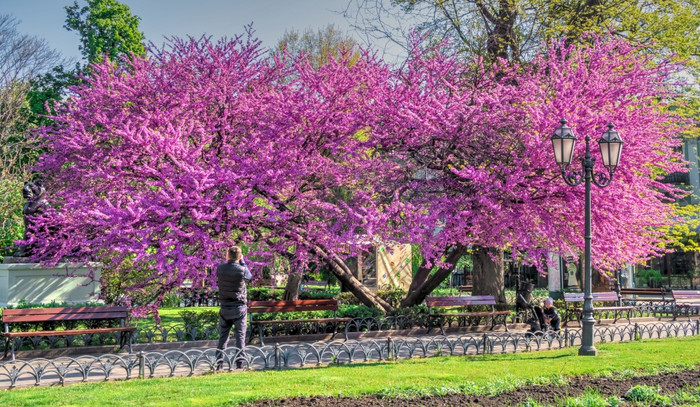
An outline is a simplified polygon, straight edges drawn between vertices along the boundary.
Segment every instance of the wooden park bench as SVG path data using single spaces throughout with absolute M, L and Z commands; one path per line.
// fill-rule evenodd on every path
M 23 337 L 61 337 L 81 335 L 89 335 L 87 342 L 96 334 L 116 332 L 124 334 L 119 336 L 120 340 L 120 349 L 128 344 L 129 354 L 132 350 L 132 334 L 137 328 L 132 326 L 125 326 L 127 315 L 127 307 L 73 307 L 29 309 L 4 309 L 2 315 L 2 321 L 4 325 L 5 351 L 5 358 L 10 347 L 11 357 L 15 361 L 15 353 L 14 338 Z M 21 323 L 36 323 L 60 321 L 80 321 L 113 320 L 120 320 L 120 327 L 90 328 L 79 328 L 63 330 L 39 331 L 11 331 L 9 327 Z
M 636 307 L 629 305 L 618 305 L 620 302 L 620 298 L 617 292 L 596 292 L 591 294 L 594 302 L 612 303 L 617 305 L 606 306 L 594 306 L 594 313 L 598 311 L 598 322 L 600 323 L 604 312 L 607 316 L 611 311 L 614 317 L 613 324 L 624 314 L 631 324 L 630 315 Z M 571 318 L 571 314 L 574 314 L 580 326 L 583 313 L 583 307 L 569 307 L 568 304 L 580 303 L 584 302 L 584 293 L 564 293 L 564 300 L 567 305 L 565 320 L 565 326 Z
M 620 288 L 620 294 L 621 304 L 625 302 L 635 302 L 635 306 L 637 302 L 649 302 L 647 303 L 660 302 L 664 303 L 672 301 L 672 297 L 668 294 L 664 288 Z
M 672 312 L 673 298 L 664 288 L 620 288 L 620 305 L 633 305 L 639 312 L 642 316 L 646 313 L 656 315 L 660 318 L 665 314 Z
M 477 325 L 482 318 L 486 321 L 491 317 L 491 331 L 495 327 L 497 319 L 502 319 L 505 330 L 508 332 L 508 327 L 506 323 L 507 316 L 512 313 L 509 311 L 496 311 L 494 307 L 496 303 L 494 296 L 449 296 L 447 297 L 427 297 L 425 301 L 428 308 L 428 323 L 429 331 L 432 329 L 434 320 L 438 322 L 442 335 L 445 335 L 444 325 L 446 321 L 450 325 L 452 320 L 476 321 Z M 462 311 L 468 307 L 472 306 L 485 306 L 491 309 L 486 311 Z M 456 312 L 444 312 L 443 310 L 447 308 L 457 308 L 462 308 Z
M 345 338 L 347 341 L 348 323 L 352 321 L 352 318 L 337 318 L 338 300 L 332 299 L 318 299 L 316 300 L 278 301 L 249 301 L 247 310 L 249 315 L 250 324 L 252 333 L 253 326 L 257 326 L 259 334 L 260 345 L 264 347 L 263 334 L 264 326 L 284 326 L 286 331 L 289 332 L 289 325 L 296 325 L 300 327 L 306 324 L 314 324 L 317 332 L 319 332 L 329 324 L 333 324 L 333 338 L 337 333 L 339 323 L 345 323 Z M 293 319 L 255 320 L 252 314 L 261 313 L 268 313 L 272 312 L 276 313 L 291 312 L 314 311 L 327 311 L 325 310 L 333 311 L 333 317 L 327 318 Z
M 673 297 L 675 301 L 674 312 L 674 321 L 683 310 L 690 320 L 691 311 L 694 309 L 700 309 L 700 291 L 696 290 L 672 290 L 671 292 Z

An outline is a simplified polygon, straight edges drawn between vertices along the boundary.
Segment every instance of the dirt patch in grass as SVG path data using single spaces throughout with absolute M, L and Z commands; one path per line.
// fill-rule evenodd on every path
M 407 406 L 497 406 L 520 405 L 530 399 L 546 405 L 556 405 L 567 397 L 575 397 L 580 395 L 589 388 L 598 390 L 604 397 L 615 396 L 621 397 L 631 388 L 637 385 L 660 386 L 662 394 L 673 394 L 688 386 L 698 386 L 700 382 L 700 369 L 655 375 L 630 378 L 619 380 L 612 378 L 597 378 L 583 377 L 572 379 L 568 385 L 562 386 L 527 386 L 492 397 L 478 396 L 461 394 L 457 395 L 420 397 L 415 399 L 393 399 L 381 398 L 371 395 L 358 398 L 340 397 L 299 397 L 276 400 L 262 400 L 246 406 L 255 407 L 288 406 L 288 407 L 305 406 L 355 407 L 390 406 L 402 407 Z

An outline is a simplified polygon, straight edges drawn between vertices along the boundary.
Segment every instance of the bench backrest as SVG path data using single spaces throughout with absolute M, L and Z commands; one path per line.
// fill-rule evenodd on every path
M 277 301 L 249 301 L 247 309 L 248 313 L 278 312 L 318 311 L 327 310 L 337 311 L 338 307 L 338 300 L 332 299 L 320 299 L 316 300 Z
M 614 292 L 592 292 L 593 301 L 602 302 L 618 302 L 619 298 L 618 293 Z M 564 302 L 585 302 L 584 293 L 564 293 Z
M 487 305 L 492 306 L 496 305 L 495 298 L 494 296 L 448 296 L 446 297 L 426 297 L 425 302 L 428 307 L 461 307 L 468 306 Z
M 2 315 L 2 323 L 7 324 L 11 323 L 34 322 L 63 321 L 76 320 L 127 319 L 127 307 L 65 307 L 63 308 L 16 309 L 4 309 Z
M 672 290 L 672 294 L 676 302 L 685 303 L 700 303 L 700 290 Z
M 471 285 L 460 285 L 462 286 L 458 286 L 457 289 L 460 292 L 472 292 L 473 290 L 473 286 Z
M 666 295 L 666 290 L 663 288 L 620 288 L 620 295 L 658 295 L 662 296 Z

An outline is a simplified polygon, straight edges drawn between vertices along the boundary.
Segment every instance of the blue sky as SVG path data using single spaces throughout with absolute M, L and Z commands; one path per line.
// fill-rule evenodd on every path
M 243 33 L 246 25 L 252 23 L 257 36 L 265 47 L 273 47 L 287 29 L 303 30 L 308 28 L 317 29 L 331 23 L 359 40 L 359 36 L 353 34 L 351 27 L 341 13 L 347 6 L 349 0 L 120 0 L 121 3 L 128 5 L 133 13 L 141 18 L 140 28 L 148 40 L 160 46 L 165 36 L 190 36 L 198 37 L 205 34 L 218 38 L 224 36 L 232 36 Z M 0 13 L 12 15 L 21 21 L 18 27 L 20 32 L 37 36 L 46 40 L 50 46 L 58 50 L 66 57 L 72 58 L 76 61 L 80 59 L 78 35 L 63 28 L 65 17 L 64 7 L 73 4 L 73 0 L 0 0 Z

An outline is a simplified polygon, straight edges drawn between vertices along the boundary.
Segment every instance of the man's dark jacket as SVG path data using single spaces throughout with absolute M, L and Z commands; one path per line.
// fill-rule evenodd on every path
M 251 279 L 251 274 L 248 268 L 242 260 L 236 261 L 230 260 L 226 262 L 219 264 L 217 268 L 217 281 L 218 283 L 220 306 L 244 306 L 247 302 L 247 292 L 245 282 Z

